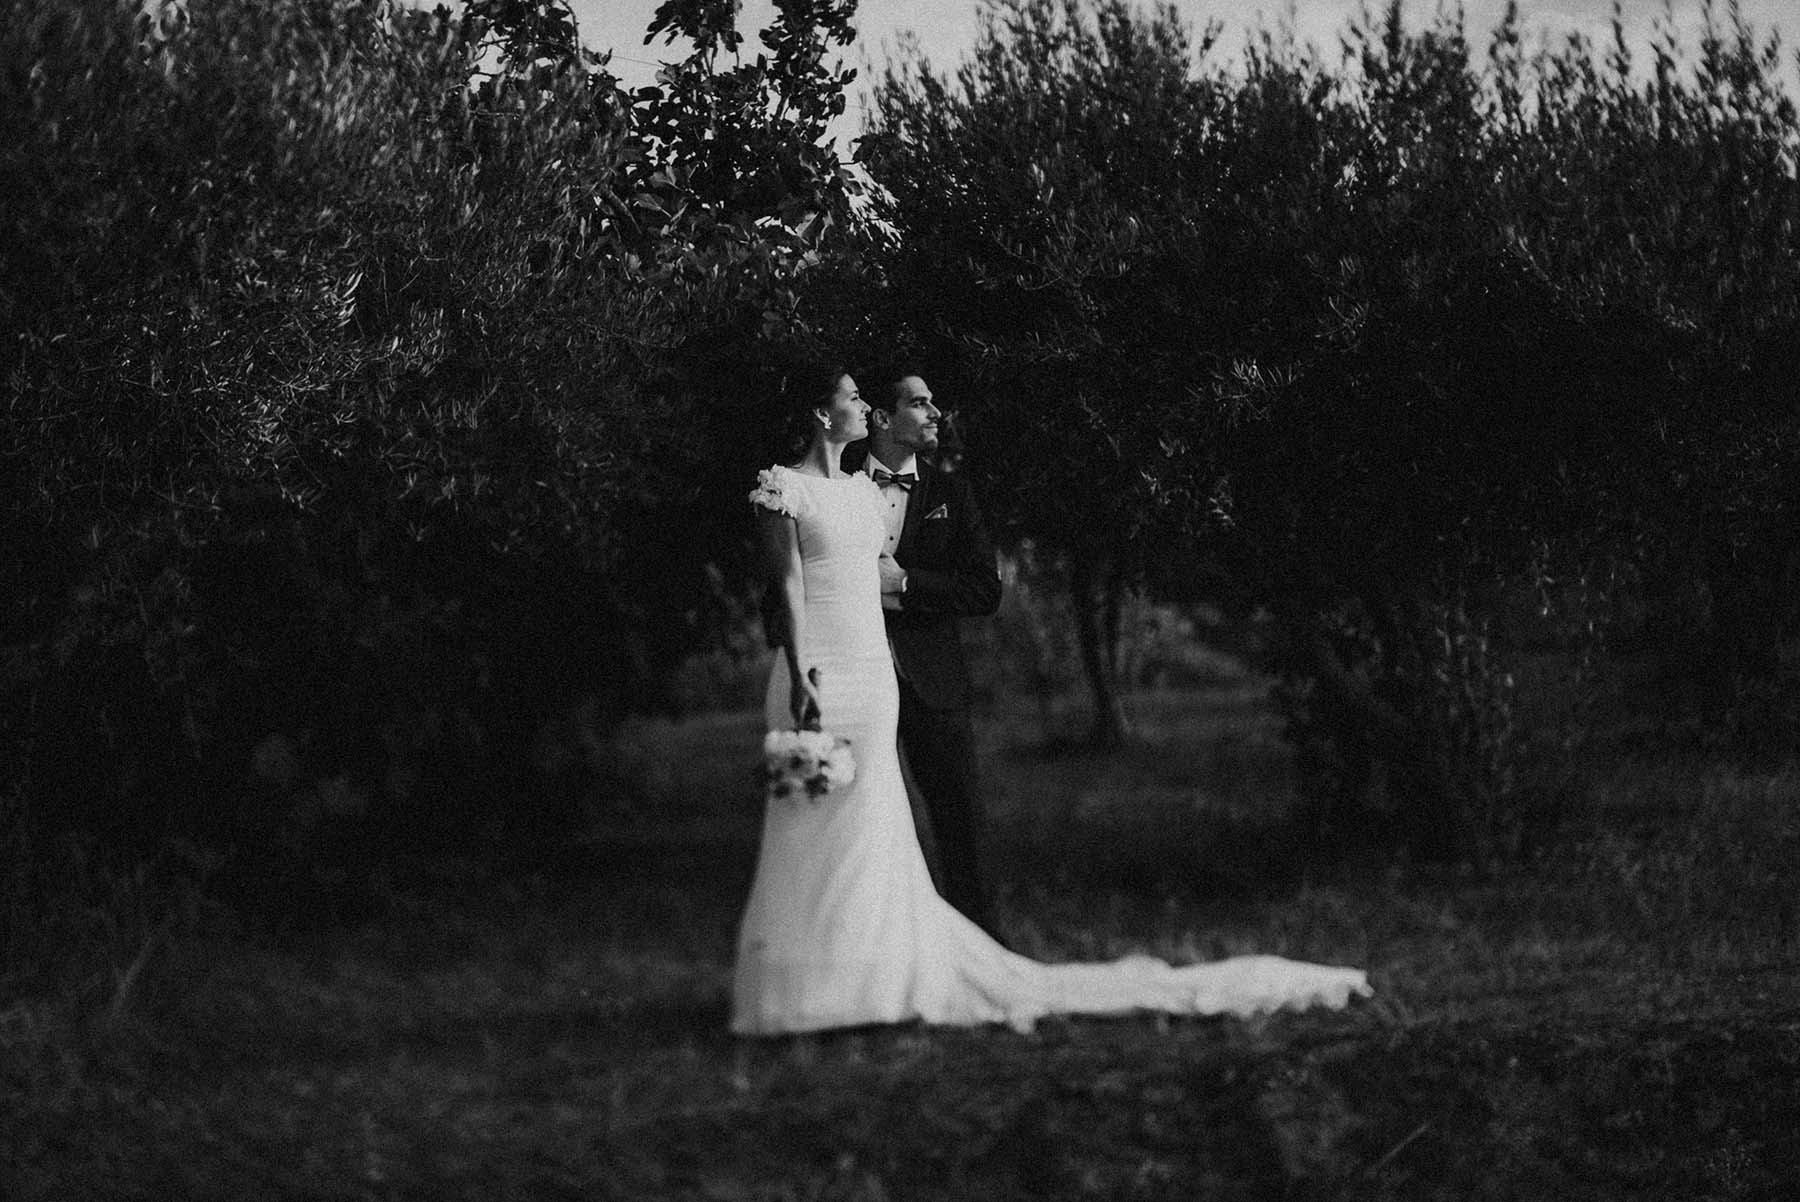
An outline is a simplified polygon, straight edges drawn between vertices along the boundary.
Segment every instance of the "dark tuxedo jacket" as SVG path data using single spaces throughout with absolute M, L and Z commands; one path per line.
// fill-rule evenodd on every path
M 947 710 L 969 704 L 970 682 L 960 636 L 960 618 L 992 615 L 1000 605 L 1001 589 L 994 548 L 965 478 L 944 473 L 920 457 L 895 558 L 908 575 L 899 610 L 883 609 L 900 676 L 930 708 Z M 865 446 L 847 448 L 841 467 L 847 471 L 861 471 L 867 455 Z M 765 612 L 765 632 L 775 631 Z
M 960 618 L 994 614 L 1002 595 L 994 549 L 965 477 L 944 473 L 922 459 L 917 460 L 919 480 L 910 492 L 904 526 L 894 557 L 908 575 L 899 610 L 884 610 L 899 675 L 933 708 L 953 708 L 969 704 L 970 682 L 960 636 Z M 867 448 L 847 450 L 843 465 L 847 470 L 862 471 Z

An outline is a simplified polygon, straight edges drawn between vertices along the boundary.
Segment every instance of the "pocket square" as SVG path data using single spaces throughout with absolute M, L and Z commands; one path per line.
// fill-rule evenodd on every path
M 947 505 L 940 504 L 925 515 L 925 520 L 943 519 L 947 519 L 949 515 Z

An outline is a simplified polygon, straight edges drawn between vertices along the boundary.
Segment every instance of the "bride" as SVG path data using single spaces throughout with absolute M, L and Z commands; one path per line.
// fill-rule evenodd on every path
M 765 715 L 770 730 L 816 723 L 853 743 L 855 779 L 818 799 L 770 800 L 766 809 L 756 872 L 738 936 L 731 1027 L 738 1034 L 767 1035 L 916 1020 L 945 1025 L 1007 1024 L 1027 1032 L 1039 1017 L 1054 1013 L 1121 1014 L 1141 1010 L 1188 1014 L 1250 1014 L 1284 1008 L 1339 1007 L 1370 991 L 1364 972 L 1256 955 L 1179 968 L 1143 955 L 1100 964 L 1044 964 L 1005 949 L 936 894 L 914 826 L 897 752 L 898 688 L 882 615 L 878 561 L 886 539 L 878 488 L 866 474 L 840 471 L 842 448 L 867 435 L 869 408 L 845 370 L 821 372 L 802 401 L 811 442 L 799 462 L 766 470 L 753 494 L 767 579 L 775 591 L 782 651 L 769 680 Z

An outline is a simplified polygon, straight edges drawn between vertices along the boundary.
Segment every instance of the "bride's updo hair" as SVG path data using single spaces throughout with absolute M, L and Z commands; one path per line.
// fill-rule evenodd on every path
M 783 420 L 783 434 L 780 460 L 785 463 L 792 462 L 803 455 L 819 427 L 814 411 L 829 404 L 841 379 L 851 372 L 841 361 L 820 360 L 799 360 L 782 373 L 779 379 L 778 392 Z

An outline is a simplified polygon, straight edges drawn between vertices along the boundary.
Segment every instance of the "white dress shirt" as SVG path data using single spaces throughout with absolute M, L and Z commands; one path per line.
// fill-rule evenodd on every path
M 894 555 L 903 531 L 910 491 L 897 485 L 889 485 L 880 488 L 880 494 L 885 505 L 884 512 L 887 534 L 884 550 L 888 556 Z M 895 474 L 917 474 L 916 456 L 910 454 L 897 469 L 890 469 L 872 454 L 867 457 L 862 470 L 872 478 L 876 470 L 891 471 Z

